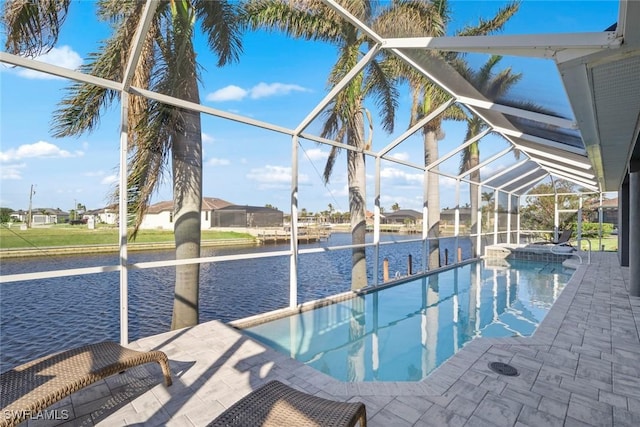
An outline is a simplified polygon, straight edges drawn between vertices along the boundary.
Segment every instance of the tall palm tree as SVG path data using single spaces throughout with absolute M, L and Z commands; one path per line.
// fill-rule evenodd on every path
M 368 148 L 365 138 L 365 100 L 369 97 L 374 97 L 379 108 L 383 130 L 392 132 L 398 93 L 393 82 L 380 60 L 376 59 L 369 63 L 365 70 L 356 76 L 333 100 L 327 108 L 321 135 L 349 145 L 357 149 L 347 151 L 347 167 L 352 245 L 363 245 L 365 241 L 366 221 L 365 154 L 361 151 Z M 365 34 L 349 23 L 335 11 L 318 0 L 256 0 L 246 3 L 244 20 L 251 29 L 263 28 L 282 31 L 294 37 L 331 43 L 338 48 L 338 58 L 329 75 L 328 86 L 332 88 L 342 80 L 364 55 L 364 49 L 370 46 L 371 42 Z M 350 0 L 342 3 L 359 20 L 374 28 L 403 24 L 394 18 L 411 16 L 412 6 L 417 1 L 395 1 L 385 5 L 373 0 Z M 367 283 L 365 247 L 352 249 L 352 270 L 351 285 L 352 289 L 362 288 Z M 340 148 L 332 147 L 324 171 L 324 180 L 329 182 Z
M 174 206 L 173 217 L 177 260 L 200 257 L 202 182 L 202 156 L 201 125 L 199 113 L 169 106 L 130 94 L 127 120 L 129 129 L 128 194 L 130 212 L 135 212 L 135 227 L 131 237 L 135 237 L 154 190 L 159 186 L 165 173 L 170 172 L 173 178 Z M 198 67 L 193 43 L 196 21 L 207 36 L 209 46 L 218 56 L 218 66 L 238 59 L 241 49 L 240 33 L 236 13 L 238 8 L 233 2 L 198 0 L 172 0 L 157 2 L 150 26 L 142 47 L 142 54 L 133 74 L 132 85 L 199 104 Z M 2 20 L 6 30 L 6 48 L 9 52 L 34 57 L 50 50 L 57 41 L 60 29 L 72 4 L 71 0 L 46 0 L 34 1 L 8 0 L 5 4 Z M 122 81 L 134 34 L 140 23 L 145 3 L 140 1 L 122 1 L 100 0 L 97 4 L 97 17 L 112 23 L 113 35 L 102 43 L 99 51 L 90 55 L 89 62 L 82 66 L 83 72 L 114 81 Z M 70 86 L 55 115 L 53 128 L 55 137 L 78 135 L 97 128 L 101 114 L 117 96 L 117 92 L 85 83 L 77 83 Z M 177 265 L 172 330 L 198 324 L 199 264 Z
M 482 192 L 482 201 L 487 203 L 488 206 L 492 202 L 494 197 L 494 193 L 492 192 Z M 493 209 L 489 206 L 486 207 L 487 215 L 487 220 L 486 224 L 489 225 L 490 223 L 490 217 L 492 210 Z M 473 216 L 473 211 L 472 214 Z
M 496 101 L 504 97 L 507 92 L 521 79 L 522 75 L 513 73 L 510 67 L 496 73 L 494 69 L 499 63 L 502 57 L 493 54 L 479 70 L 473 70 L 465 63 L 461 61 L 456 61 L 455 66 L 459 73 L 489 100 Z M 478 208 L 478 202 L 477 186 L 481 179 L 479 168 L 469 172 L 469 178 L 472 183 L 470 187 L 471 221 L 471 233 L 477 232 L 477 218 L 474 214 Z M 460 174 L 472 169 L 479 164 L 479 140 L 464 149 L 461 157 Z M 468 140 L 482 132 L 488 125 L 476 114 L 471 113 L 467 118 L 467 130 L 464 140 Z
M 419 121 L 437 109 L 451 98 L 448 93 L 411 67 L 401 62 L 393 61 L 390 67 L 398 78 L 409 84 L 412 100 L 409 128 L 413 126 Z M 438 22 L 440 25 L 405 25 L 392 27 L 394 33 L 382 35 L 398 37 L 444 36 L 451 19 L 449 0 L 437 0 L 433 1 L 415 1 L 418 18 L 428 22 Z M 428 235 L 430 239 L 428 265 L 430 269 L 440 267 L 438 242 L 440 219 L 440 203 L 438 166 L 432 168 L 427 181 Z M 442 124 L 444 120 L 464 121 L 467 117 L 460 108 L 454 105 L 423 126 L 422 131 L 424 150 L 424 163 L 426 168 L 439 158 L 438 141 L 444 138 Z M 507 4 L 498 10 L 489 21 L 480 17 L 476 25 L 463 27 L 454 32 L 456 36 L 467 36 L 486 35 L 501 30 L 505 24 L 519 9 L 518 1 Z M 450 52 L 434 52 L 433 54 L 449 62 L 460 60 L 460 55 Z

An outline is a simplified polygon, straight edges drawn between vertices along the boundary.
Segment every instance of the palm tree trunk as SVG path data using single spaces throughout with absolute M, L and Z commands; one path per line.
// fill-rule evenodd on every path
M 176 114 L 181 114 L 183 128 L 177 130 L 174 136 L 172 155 L 174 202 L 174 229 L 176 249 L 176 259 L 198 258 L 200 254 L 201 232 L 202 178 L 202 157 L 201 124 L 199 113 L 182 110 L 176 110 Z M 176 266 L 176 276 L 172 325 L 172 330 L 178 329 L 198 324 L 199 300 L 199 263 Z M 194 78 L 190 90 L 189 101 L 199 102 L 198 90 L 194 72 Z
M 428 230 L 428 239 L 434 239 L 429 241 L 429 254 L 428 269 L 434 269 L 440 267 L 439 246 L 439 242 L 437 238 L 439 237 L 440 214 L 439 177 L 437 173 L 439 167 L 435 167 L 430 171 L 427 184 Z M 437 131 L 429 129 L 424 134 L 425 167 L 439 158 Z
M 364 245 L 366 233 L 366 176 L 365 157 L 364 153 L 349 150 L 347 154 L 350 215 L 352 239 L 352 245 Z M 362 247 L 352 249 L 352 265 L 351 290 L 363 288 L 367 285 L 366 256 L 366 248 Z M 354 118 L 355 123 L 353 136 L 355 146 L 361 149 L 364 145 L 364 121 L 363 112 L 359 109 Z

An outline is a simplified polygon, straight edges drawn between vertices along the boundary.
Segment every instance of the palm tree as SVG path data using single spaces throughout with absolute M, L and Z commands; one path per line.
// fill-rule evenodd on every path
M 390 67 L 398 78 L 407 82 L 410 88 L 412 100 L 409 128 L 440 107 L 451 98 L 449 94 L 414 69 L 401 62 L 393 61 Z M 441 25 L 396 26 L 394 36 L 430 36 L 435 37 L 444 35 L 451 16 L 448 0 L 437 0 L 432 2 L 416 2 L 416 9 L 420 10 L 419 16 L 430 22 L 439 22 Z M 439 267 L 439 247 L 438 242 L 440 218 L 440 203 L 438 166 L 431 168 L 427 181 L 428 235 L 430 239 L 428 268 L 432 269 Z M 424 149 L 424 163 L 426 168 L 439 158 L 438 141 L 445 138 L 441 123 L 445 120 L 453 120 L 462 121 L 466 119 L 464 112 L 457 106 L 452 106 L 423 126 L 422 130 Z M 476 26 L 467 26 L 454 32 L 458 36 L 486 35 L 500 30 L 519 8 L 519 2 L 512 2 L 497 11 L 495 16 L 488 21 L 480 18 Z M 450 53 L 432 53 L 447 61 L 456 61 L 458 54 Z
M 131 94 L 128 98 L 129 155 L 127 192 L 130 211 L 135 213 L 135 228 L 130 238 L 134 239 L 153 193 L 168 170 L 170 159 L 174 198 L 174 228 L 177 260 L 200 257 L 200 238 L 202 191 L 202 148 L 200 115 L 196 112 L 172 107 Z M 241 49 L 240 32 L 236 16 L 237 6 L 227 1 L 187 0 L 155 2 L 152 20 L 142 47 L 142 53 L 133 73 L 132 85 L 199 104 L 198 69 L 193 42 L 197 21 L 207 37 L 209 46 L 218 56 L 218 66 L 237 60 Z M 71 0 L 45 0 L 37 1 L 7 0 L 2 17 L 6 30 L 6 48 L 8 52 L 35 57 L 50 50 L 57 42 L 59 31 L 71 4 Z M 99 51 L 90 55 L 89 62 L 82 66 L 83 72 L 114 81 L 122 81 L 134 34 L 140 23 L 145 3 L 137 1 L 101 1 L 97 3 L 97 17 L 112 23 L 113 35 L 102 44 Z M 119 94 L 114 91 L 84 83 L 77 83 L 70 86 L 54 117 L 53 128 L 55 137 L 78 135 L 98 127 L 100 115 Z M 175 296 L 171 329 L 195 325 L 198 321 L 199 268 L 197 264 L 176 266 Z
M 487 203 L 487 205 L 491 203 L 494 197 L 494 193 L 492 192 L 482 192 L 482 201 Z M 492 210 L 488 205 L 487 207 L 487 220 L 486 224 L 489 225 L 490 223 L 490 215 Z M 473 210 L 472 212 L 472 217 L 473 215 Z
M 357 75 L 332 101 L 327 109 L 321 135 L 349 145 L 357 149 L 347 151 L 347 167 L 352 245 L 361 245 L 365 243 L 366 221 L 365 154 L 361 151 L 367 148 L 365 138 L 365 98 L 374 97 L 379 107 L 383 129 L 389 132 L 393 131 L 394 117 L 398 95 L 393 81 L 385 71 L 382 63 L 376 59 L 370 62 L 364 71 Z M 328 86 L 333 87 L 341 81 L 363 56 L 363 49 L 370 46 L 371 42 L 364 33 L 346 21 L 343 17 L 320 1 L 314 0 L 301 1 L 293 0 L 257 0 L 246 3 L 244 20 L 251 29 L 263 28 L 282 31 L 294 37 L 327 42 L 337 46 L 339 56 L 328 77 Z M 392 2 L 384 6 L 373 0 L 349 1 L 346 6 L 357 19 L 374 28 L 383 28 L 399 24 L 396 18 L 411 16 L 413 1 Z M 359 247 L 352 250 L 352 269 L 351 286 L 353 290 L 361 288 L 367 284 L 365 247 Z M 324 181 L 328 182 L 332 174 L 335 161 L 340 151 L 339 147 L 332 147 L 324 171 Z
M 458 61 L 454 64 L 459 73 L 467 80 L 482 94 L 490 100 L 496 101 L 503 97 L 521 78 L 521 73 L 514 74 L 509 67 L 495 74 L 494 69 L 501 60 L 502 56 L 492 55 L 480 69 L 476 71 L 469 68 L 465 63 Z M 479 164 L 479 140 L 463 149 L 460 166 L 460 174 L 472 169 Z M 476 114 L 471 113 L 467 118 L 467 130 L 464 140 L 468 140 L 482 132 L 488 125 Z M 471 213 L 477 212 L 478 202 L 477 186 L 481 179 L 479 168 L 469 172 L 469 178 L 472 183 L 470 189 Z M 472 213 L 471 226 L 471 233 L 477 233 L 477 218 Z

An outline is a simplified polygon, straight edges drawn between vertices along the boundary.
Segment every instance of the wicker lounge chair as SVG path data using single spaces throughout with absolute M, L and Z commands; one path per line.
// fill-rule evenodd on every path
M 0 401 L 2 408 L 2 415 L 0 419 L 0 426 L 14 426 L 65 397 L 97 381 L 135 366 L 151 362 L 158 362 L 162 369 L 166 385 L 170 386 L 172 382 L 166 354 L 160 351 L 141 352 L 125 348 L 114 342 L 102 342 L 76 348 L 40 358 L 9 370 L 0 375 Z
M 554 245 L 568 245 L 568 243 L 571 237 L 573 232 L 572 229 L 566 229 L 562 231 L 562 232 L 558 239 L 559 240 L 547 240 L 538 242 L 534 242 L 534 244 L 545 245 L 543 244 Z
M 359 421 L 361 427 L 366 427 L 366 413 L 365 404 L 358 402 L 351 403 L 334 401 L 311 395 L 292 388 L 278 381 L 271 381 L 244 397 L 229 408 L 213 421 L 207 427 L 252 427 L 261 426 L 284 427 L 319 427 L 339 426 L 354 427 Z

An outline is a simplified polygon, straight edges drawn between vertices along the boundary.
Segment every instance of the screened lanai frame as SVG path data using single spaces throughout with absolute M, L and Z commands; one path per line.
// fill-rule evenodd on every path
M 298 249 L 298 166 L 299 139 L 351 150 L 355 147 L 307 133 L 306 129 L 340 91 L 375 57 L 384 50 L 395 54 L 449 93 L 450 99 L 379 151 L 363 150 L 364 154 L 375 158 L 374 221 L 373 243 L 364 245 L 375 247 L 374 286 L 379 283 L 378 272 L 380 237 L 380 159 L 423 171 L 424 175 L 423 191 L 424 195 L 423 218 L 428 218 L 426 186 L 430 172 L 447 175 L 434 169 L 445 160 L 459 154 L 465 147 L 492 132 L 500 135 L 512 145 L 481 163 L 479 168 L 517 149 L 523 156 L 522 160 L 499 172 L 484 178 L 478 183 L 468 180 L 467 173 L 447 176 L 457 181 L 455 224 L 455 236 L 459 236 L 459 189 L 461 181 L 476 186 L 480 198 L 483 188 L 507 194 L 511 212 L 512 196 L 518 198 L 548 176 L 569 181 L 593 192 L 603 190 L 603 173 L 599 164 L 594 167 L 585 148 L 521 132 L 506 116 L 517 117 L 550 126 L 576 131 L 578 127 L 575 121 L 560 118 L 491 102 L 478 92 L 446 63 L 426 53 L 430 49 L 457 52 L 479 52 L 520 54 L 553 58 L 558 62 L 571 60 L 581 56 L 620 47 L 620 36 L 614 31 L 595 33 L 521 36 L 451 37 L 427 38 L 383 38 L 352 15 L 335 0 L 322 0 L 371 38 L 374 44 L 358 63 L 294 129 L 287 128 L 135 87 L 131 85 L 134 68 L 140 56 L 142 42 L 149 27 L 156 5 L 155 1 L 147 1 L 122 80 L 117 82 L 2 52 L 0 58 L 2 62 L 117 91 L 121 96 L 120 166 L 119 188 L 127 188 L 127 96 L 138 95 L 170 105 L 291 136 L 291 245 L 289 251 L 128 264 L 126 221 L 119 221 L 120 249 L 119 265 L 1 276 L 1 283 L 45 278 L 120 271 L 120 341 L 128 344 L 128 270 L 225 261 L 236 259 L 289 255 L 290 260 L 289 307 L 297 307 L 297 271 L 299 254 L 351 248 L 356 246 L 308 249 Z M 488 126 L 485 131 L 442 156 L 435 162 L 426 166 L 391 157 L 391 151 L 454 103 L 460 104 L 483 119 Z M 427 270 L 426 264 L 429 224 L 425 219 L 420 240 L 424 242 L 422 262 L 423 271 Z M 127 217 L 126 193 L 120 192 L 119 218 Z M 508 215 L 507 242 L 511 240 L 512 218 Z M 498 241 L 498 220 L 494 224 L 494 242 Z M 481 232 L 476 234 L 476 248 L 481 248 Z M 479 225 L 482 220 L 480 206 L 475 214 Z M 498 197 L 495 197 L 494 217 L 498 215 Z M 516 225 L 519 239 L 519 218 Z

